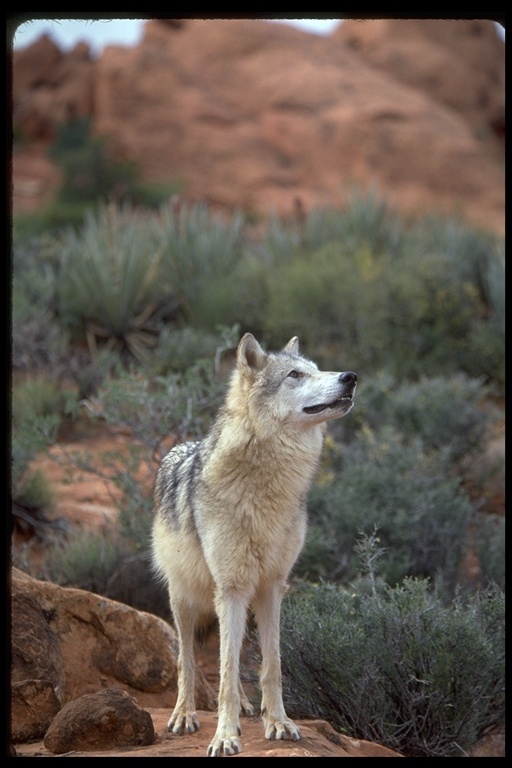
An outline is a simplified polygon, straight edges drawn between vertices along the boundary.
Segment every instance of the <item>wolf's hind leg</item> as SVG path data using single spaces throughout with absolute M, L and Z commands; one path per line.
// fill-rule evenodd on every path
M 196 623 L 196 615 L 190 605 L 185 605 L 178 600 L 171 605 L 179 642 L 178 669 L 178 695 L 175 707 L 167 725 L 167 730 L 171 731 L 176 734 L 191 733 L 200 728 L 195 707 L 195 669 L 194 646 L 194 635 Z
M 240 706 L 240 712 L 246 716 L 250 717 L 254 717 L 254 709 L 247 696 L 244 689 L 241 680 L 239 684 Z

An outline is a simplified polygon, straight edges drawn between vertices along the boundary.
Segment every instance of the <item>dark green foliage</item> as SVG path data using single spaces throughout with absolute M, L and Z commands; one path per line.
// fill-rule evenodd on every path
M 137 165 L 132 161 L 119 161 L 113 156 L 107 137 L 90 137 L 90 120 L 86 116 L 63 124 L 59 127 L 55 141 L 49 151 L 49 156 L 62 168 L 63 180 L 56 197 L 56 205 L 79 204 L 93 206 L 100 201 L 128 202 L 134 205 L 158 205 L 177 190 L 174 186 L 162 185 L 160 189 L 155 185 L 145 185 L 140 183 Z
M 175 206 L 162 208 L 158 217 L 154 220 L 155 238 L 162 252 L 164 275 L 172 287 L 186 322 L 193 326 L 208 330 L 219 325 L 230 325 L 239 318 L 232 317 L 229 307 L 233 298 L 230 294 L 236 290 L 235 272 L 242 256 L 242 231 L 245 217 L 237 210 L 227 223 L 213 214 L 207 205 L 201 204 L 190 206 L 178 202 Z
M 136 438 L 153 451 L 158 451 L 163 438 L 173 436 L 180 440 L 204 435 L 222 399 L 225 388 L 225 381 L 214 374 L 214 360 L 200 359 L 183 372 L 154 377 L 150 380 L 143 372 L 121 371 L 116 376 L 107 378 L 98 391 L 95 401 L 107 423 L 128 426 Z
M 107 202 L 122 204 L 126 203 L 146 209 L 156 208 L 180 190 L 176 182 L 162 183 L 141 181 L 137 164 L 131 160 L 120 160 L 115 157 L 108 137 L 90 135 L 90 119 L 86 116 L 60 124 L 57 134 L 48 154 L 61 171 L 62 181 L 53 199 L 36 213 L 17 215 L 15 221 L 15 228 L 19 234 L 35 235 L 50 231 L 54 232 L 69 226 L 79 230 L 83 224 L 85 213 Z
M 198 361 L 207 359 L 215 361 L 215 369 L 219 370 L 223 354 L 236 349 L 240 336 L 239 325 L 230 328 L 219 327 L 217 334 L 207 332 L 187 326 L 180 328 L 169 326 L 162 328 L 157 346 L 154 351 L 154 362 L 151 368 L 151 372 L 165 374 L 171 371 L 179 372 L 193 367 Z
M 356 577 L 357 563 L 353 550 L 358 532 L 369 534 L 376 526 L 383 547 L 390 552 L 382 568 L 382 577 L 392 586 L 407 576 L 430 577 L 442 576 L 444 588 L 449 595 L 456 586 L 469 523 L 476 509 L 460 488 L 460 480 L 449 473 L 449 465 L 443 452 L 427 454 L 419 440 L 404 441 L 395 430 L 388 428 L 374 432 L 364 428 L 341 454 L 341 467 L 333 481 L 316 485 L 311 492 L 308 505 L 310 522 L 306 544 L 296 567 L 297 574 L 310 579 L 320 578 L 346 583 Z
M 505 517 L 492 514 L 481 514 L 475 524 L 475 530 L 476 552 L 484 583 L 493 582 L 505 591 L 505 566 L 506 562 L 505 553 Z
M 31 460 L 41 451 L 55 441 L 60 423 L 65 416 L 76 415 L 78 406 L 74 393 L 63 390 L 52 380 L 42 377 L 33 378 L 17 383 L 13 388 L 11 403 L 12 429 L 11 454 L 12 462 L 12 474 L 11 479 L 14 499 L 18 497 L 23 482 L 27 481 L 25 474 Z
M 447 222 L 428 217 L 407 228 L 382 200 L 371 195 L 356 198 L 341 211 L 312 212 L 301 222 L 281 223 L 273 219 L 261 245 L 262 259 L 268 271 L 264 330 L 274 345 L 283 343 L 292 331 L 300 336 L 306 351 L 314 350 L 315 360 L 336 368 L 341 357 L 361 373 L 385 369 L 401 377 L 436 376 L 463 371 L 474 377 L 484 376 L 502 385 L 504 380 L 504 264 L 503 245 L 493 236 L 471 230 L 459 222 Z
M 169 604 L 167 592 L 152 574 L 148 551 L 134 548 L 126 538 L 116 539 L 102 531 L 85 532 L 80 531 L 59 539 L 51 547 L 47 558 L 46 577 L 57 584 L 84 589 L 153 614 L 168 618 L 169 614 Z
M 84 227 L 79 235 L 71 229 L 61 235 L 54 245 L 59 261 L 57 280 L 57 292 L 61 321 L 87 341 L 92 352 L 100 344 L 140 360 L 146 359 L 149 351 L 155 344 L 158 327 L 156 320 L 157 312 L 169 298 L 169 291 L 162 287 L 160 271 L 160 253 L 144 222 L 139 219 L 131 208 L 119 208 L 109 206 L 100 209 L 97 214 L 87 213 Z
M 406 440 L 420 438 L 426 451 L 443 450 L 453 467 L 464 458 L 480 452 L 491 436 L 491 430 L 499 414 L 491 399 L 494 389 L 462 373 L 436 377 L 424 375 L 417 381 L 403 381 L 389 373 L 382 372 L 373 376 L 361 377 L 356 396 L 356 404 L 349 417 L 333 425 L 332 432 L 340 442 L 347 444 L 364 425 L 376 431 L 388 425 L 394 425 Z
M 456 600 L 447 607 L 438 601 L 425 580 L 408 579 L 394 587 L 379 585 L 370 594 L 326 585 L 310 586 L 283 602 L 281 648 L 287 712 L 291 717 L 320 717 L 350 736 L 383 744 L 407 757 L 463 757 L 488 729 L 504 724 L 504 594 L 494 587 L 473 596 L 466 601 Z
M 364 372 L 386 369 L 402 377 L 415 377 L 425 374 L 436 376 L 462 370 L 473 376 L 482 375 L 500 380 L 503 362 L 503 334 L 496 331 L 497 318 L 488 315 L 483 297 L 472 279 L 462 279 L 451 259 L 437 253 L 421 255 L 416 252 L 402 258 L 384 257 L 362 246 L 351 252 L 344 242 L 331 242 L 319 250 L 290 259 L 276 267 L 269 282 L 265 330 L 276 343 L 281 343 L 295 329 L 302 339 L 306 350 L 317 350 L 316 358 L 332 364 L 334 354 L 348 361 L 351 368 Z
M 267 267 L 276 267 L 289 261 L 297 256 L 311 254 L 332 242 L 343 244 L 345 253 L 353 253 L 360 249 L 368 250 L 377 255 L 395 257 L 399 254 L 403 246 L 405 231 L 404 224 L 398 214 L 390 208 L 385 199 L 378 196 L 373 189 L 366 194 L 355 189 L 352 194 L 347 196 L 341 209 L 327 208 L 314 208 L 308 213 L 298 210 L 295 218 L 286 220 L 274 215 L 269 216 L 265 232 L 262 238 L 259 250 Z

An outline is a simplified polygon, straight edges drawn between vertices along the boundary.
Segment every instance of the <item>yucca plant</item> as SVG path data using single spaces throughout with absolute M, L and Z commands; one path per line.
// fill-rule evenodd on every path
M 79 234 L 69 228 L 54 245 L 60 250 L 60 267 L 58 275 L 59 312 L 65 322 L 83 333 L 93 355 L 99 343 L 108 350 L 131 353 L 137 360 L 145 360 L 148 351 L 156 342 L 157 327 L 155 321 L 157 312 L 166 297 L 159 270 L 161 255 L 144 217 L 138 215 L 128 206 L 121 207 L 103 206 L 97 213 L 87 212 L 84 226 Z
M 231 277 L 242 256 L 242 231 L 245 219 L 241 212 L 235 211 L 227 223 L 214 215 L 206 204 L 187 205 L 178 201 L 173 206 L 162 208 L 159 216 L 154 218 L 154 231 L 162 249 L 164 273 L 172 285 L 186 320 L 192 323 L 201 316 L 201 305 L 205 302 L 209 304 L 208 298 L 211 293 L 217 290 Z

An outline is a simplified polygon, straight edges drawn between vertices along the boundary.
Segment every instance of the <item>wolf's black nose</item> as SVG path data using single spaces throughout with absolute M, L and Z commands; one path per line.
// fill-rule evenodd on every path
M 339 379 L 340 382 L 347 385 L 355 385 L 357 381 L 357 376 L 353 371 L 349 371 L 340 374 Z

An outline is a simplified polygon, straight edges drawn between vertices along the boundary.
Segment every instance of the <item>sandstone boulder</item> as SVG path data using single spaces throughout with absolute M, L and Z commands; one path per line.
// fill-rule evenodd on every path
M 44 738 L 44 745 L 51 753 L 60 754 L 73 750 L 83 750 L 112 749 L 122 746 L 142 746 L 152 744 L 155 737 L 153 723 L 150 713 L 140 707 L 135 699 L 123 691 L 116 689 L 107 689 L 94 694 L 88 694 L 68 703 L 55 717 Z
M 60 645 L 58 639 L 49 626 L 49 615 L 42 610 L 35 594 L 17 589 L 18 580 L 15 574 L 13 581 L 13 590 L 11 602 L 12 619 L 11 626 L 11 682 L 18 683 L 28 680 L 46 680 L 51 686 L 57 698 L 62 704 L 66 680 Z
M 59 712 L 61 705 L 51 681 L 44 679 L 27 679 L 20 682 L 12 682 L 11 687 L 11 739 L 13 744 L 42 739 L 53 719 Z
M 13 647 L 11 676 L 14 683 L 21 683 L 27 680 L 43 680 L 50 684 L 59 704 L 65 704 L 87 694 L 111 688 L 121 689 L 135 697 L 141 706 L 173 707 L 176 700 L 177 669 L 176 664 L 176 638 L 173 628 L 160 618 L 83 590 L 67 588 L 34 579 L 13 568 L 12 581 L 12 637 Z M 199 708 L 210 710 L 215 708 L 214 692 L 198 667 L 196 674 L 196 693 Z M 23 727 L 14 716 L 21 711 L 19 704 L 13 711 L 13 735 Z M 31 712 L 35 707 L 29 699 L 24 706 Z M 34 690 L 34 695 L 41 696 L 41 690 Z M 29 626 L 31 616 L 33 627 Z

